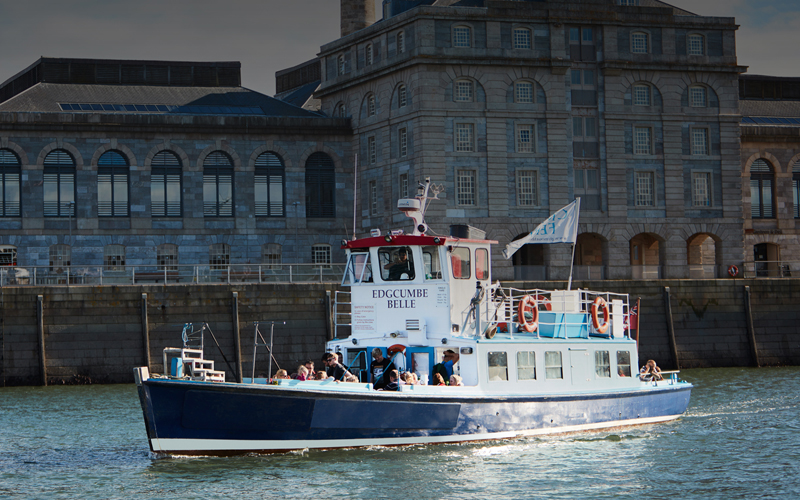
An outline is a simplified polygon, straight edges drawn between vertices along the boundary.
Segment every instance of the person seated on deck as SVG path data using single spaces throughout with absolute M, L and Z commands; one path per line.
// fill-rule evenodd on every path
M 309 379 L 307 377 L 308 373 L 308 369 L 304 366 L 306 365 L 300 365 L 297 371 L 298 375 L 297 376 L 297 380 L 304 381 Z
M 381 348 L 376 347 L 372 351 L 373 362 L 371 362 L 369 371 L 371 380 L 373 384 L 374 389 L 381 389 L 388 383 L 388 379 L 385 379 L 384 374 L 394 367 L 389 359 L 383 357 Z
M 384 266 L 384 270 L 388 268 L 389 272 L 387 280 L 391 281 L 398 280 L 414 280 L 414 275 L 413 264 L 409 261 L 406 248 L 400 248 L 397 253 L 394 260 Z
M 316 373 L 314 369 L 314 364 L 315 364 L 313 360 L 307 360 L 304 364 L 308 371 L 307 378 L 308 380 L 312 380 L 315 379 L 315 375 Z
M 290 379 L 288 372 L 284 369 L 279 369 L 276 373 L 274 378 L 277 379 Z
M 346 369 L 338 360 L 337 356 L 332 353 L 326 353 L 324 358 L 325 362 L 326 372 L 328 376 L 332 377 L 336 380 L 343 380 L 345 375 L 350 373 Z
M 318 381 L 326 380 L 328 377 L 327 373 L 324 371 L 320 370 L 315 373 L 315 375 L 314 379 Z
M 385 387 L 381 390 L 388 391 L 399 391 L 399 374 L 397 370 L 390 370 L 389 373 L 389 381 Z
M 359 378 L 352 374 L 348 373 L 345 374 L 344 382 L 353 383 L 357 383 L 359 382 Z
M 659 381 L 663 380 L 660 368 L 656 364 L 654 360 L 650 359 L 640 370 L 640 379 L 644 381 Z
M 451 375 L 449 384 L 451 387 L 454 386 L 464 386 L 462 379 L 459 375 Z
M 432 385 L 439 386 L 445 386 L 445 382 L 441 374 L 437 373 L 434 373 L 432 383 Z

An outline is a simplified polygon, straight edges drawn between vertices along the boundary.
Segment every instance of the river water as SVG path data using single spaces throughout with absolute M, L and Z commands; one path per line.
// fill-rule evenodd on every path
M 688 412 L 676 422 L 597 432 L 473 444 L 301 452 L 289 454 L 227 458 L 158 458 L 150 454 L 134 385 L 0 389 L 0 498 L 85 499 L 146 498 L 397 498 L 401 499 L 460 498 L 795 498 L 800 497 L 800 368 L 684 370 L 681 377 L 695 384 Z

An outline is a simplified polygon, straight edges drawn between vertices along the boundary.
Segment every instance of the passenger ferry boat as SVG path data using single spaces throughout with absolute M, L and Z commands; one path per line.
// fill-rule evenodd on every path
M 242 383 L 231 383 L 202 356 L 202 346 L 194 348 L 185 334 L 183 348 L 167 348 L 164 353 L 165 375 L 151 375 L 147 367 L 134 368 L 151 451 L 158 453 L 185 455 L 221 455 L 317 449 L 465 442 L 587 430 L 670 421 L 679 417 L 688 406 L 692 385 L 679 380 L 674 372 L 660 381 L 639 380 L 637 344 L 626 328 L 631 306 L 627 295 L 585 290 L 519 290 L 491 282 L 491 242 L 470 228 L 458 228 L 449 236 L 428 236 L 423 214 L 429 201 L 429 180 L 418 198 L 399 201 L 399 208 L 415 221 L 414 233 L 392 232 L 344 242 L 348 261 L 342 284 L 350 290 L 336 293 L 337 337 L 345 327 L 349 336 L 328 342 L 327 351 L 341 353 L 349 369 L 361 382 L 277 380 L 250 377 Z M 377 347 L 399 369 L 415 372 L 426 385 L 400 385 L 398 391 L 374 390 L 368 366 Z M 459 354 L 452 370 L 462 378 L 464 386 L 429 386 L 434 369 L 448 349 Z

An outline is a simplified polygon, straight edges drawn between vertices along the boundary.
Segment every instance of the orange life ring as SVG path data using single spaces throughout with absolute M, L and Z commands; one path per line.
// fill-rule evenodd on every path
M 738 275 L 739 271 L 737 266 L 733 265 L 730 265 L 727 271 L 728 273 L 731 277 L 735 277 Z
M 610 324 L 610 313 L 608 304 L 605 299 L 601 297 L 597 297 L 591 307 L 591 313 L 593 326 L 595 330 L 602 334 L 606 333 Z M 604 323 L 600 325 L 599 316 L 599 312 L 601 309 L 604 316 Z
M 387 352 L 389 356 L 391 356 L 395 353 L 401 352 L 405 351 L 406 348 L 407 347 L 401 344 L 394 344 L 387 348 Z
M 536 300 L 537 299 L 529 295 L 525 295 L 519 302 L 518 309 L 518 322 L 521 328 L 527 332 L 535 332 L 538 328 L 538 320 L 539 316 L 538 305 Z M 529 309 L 532 315 L 532 319 L 529 323 L 525 317 L 526 309 Z

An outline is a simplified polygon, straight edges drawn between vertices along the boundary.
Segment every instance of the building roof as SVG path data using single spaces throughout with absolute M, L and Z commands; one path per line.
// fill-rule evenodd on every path
M 788 100 L 740 100 L 739 105 L 740 112 L 743 117 L 772 117 L 795 118 L 800 118 L 800 101 Z
M 38 83 L 0 104 L 0 112 L 69 113 L 142 114 L 238 115 L 257 115 L 283 117 L 318 117 L 319 115 L 291 104 L 242 87 L 185 87 L 171 86 Z

